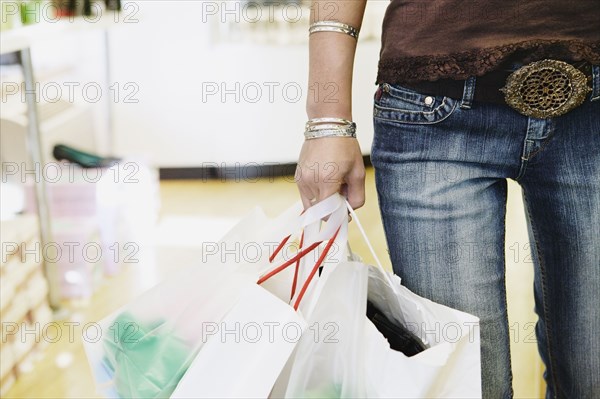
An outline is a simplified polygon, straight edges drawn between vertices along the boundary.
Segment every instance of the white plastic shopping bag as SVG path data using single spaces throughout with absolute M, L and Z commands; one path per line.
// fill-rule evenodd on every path
M 480 398 L 482 394 L 479 323 L 479 317 L 442 305 L 421 297 L 402 285 L 399 277 L 392 273 L 384 270 L 371 245 L 358 217 L 348 203 L 348 209 L 375 259 L 377 267 L 369 266 L 368 293 L 368 300 L 373 304 L 389 319 L 403 326 L 414 333 L 428 347 L 424 351 L 412 356 L 407 356 L 402 353 L 391 349 L 389 344 L 369 319 L 365 323 L 364 337 L 366 388 L 366 396 L 384 398 Z
M 286 383 L 285 398 L 348 398 L 365 397 L 365 391 L 363 369 L 365 354 L 361 347 L 364 343 L 362 338 L 365 319 L 368 270 L 361 262 L 344 262 L 332 268 L 312 314 L 308 320 L 308 327 L 297 347 L 291 368 L 289 379 Z
M 333 240 L 334 248 L 324 264 L 316 284 L 311 287 L 308 300 L 299 307 L 307 319 L 308 326 L 294 353 L 276 383 L 270 397 L 296 397 L 323 398 L 365 397 L 365 383 L 363 370 L 364 353 L 361 349 L 366 306 L 368 279 L 368 269 L 362 262 L 356 262 L 348 247 L 348 213 L 346 202 L 340 195 L 334 195 L 342 210 L 329 219 L 337 228 L 332 240 L 326 244 L 330 245 Z M 320 232 L 314 225 L 304 229 L 304 246 L 320 240 Z M 310 278 L 309 269 L 304 264 L 299 274 L 301 280 Z
M 401 285 L 399 277 L 383 270 L 367 238 L 356 214 L 349 208 L 355 222 L 361 231 L 377 263 L 378 268 L 362 264 L 356 255 L 347 253 L 349 260 L 342 261 L 328 272 L 325 266 L 321 277 L 329 279 L 322 285 L 320 296 L 314 298 L 314 309 L 307 321 L 308 328 L 277 382 L 271 397 L 329 397 L 448 398 L 453 397 L 470 398 L 481 397 L 479 322 L 477 317 L 455 310 L 420 297 Z M 367 299 L 389 319 L 415 334 L 427 348 L 413 357 L 392 349 L 390 344 L 365 314 Z M 337 332 L 337 339 L 327 341 L 314 339 L 311 335 L 314 329 L 332 322 Z
M 387 341 L 370 321 L 366 319 L 364 343 L 366 384 L 366 397 L 383 398 L 481 398 L 481 379 L 479 321 L 477 317 L 433 302 L 419 296 L 402 286 L 398 277 L 386 272 L 374 267 L 369 267 L 369 278 L 368 299 L 389 319 L 401 324 L 421 338 L 428 348 L 422 352 L 410 357 L 391 349 Z

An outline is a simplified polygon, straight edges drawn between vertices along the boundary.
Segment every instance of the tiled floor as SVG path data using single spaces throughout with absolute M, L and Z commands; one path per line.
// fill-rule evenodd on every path
M 82 333 L 87 322 L 97 321 L 173 271 L 198 259 L 202 241 L 219 239 L 235 221 L 257 206 L 262 207 L 268 215 L 274 216 L 288 207 L 299 198 L 291 177 L 272 180 L 228 182 L 216 181 L 169 181 L 161 183 L 162 212 L 154 239 L 156 246 L 150 242 L 142 243 L 138 264 L 127 264 L 121 274 L 105 280 L 88 306 L 75 310 L 60 324 L 64 333 L 58 342 L 49 344 L 40 358 L 33 361 L 31 371 L 22 374 L 6 397 L 35 398 L 76 398 L 97 397 L 82 345 Z M 515 396 L 519 398 L 541 397 L 543 386 L 541 375 L 542 370 L 535 345 L 530 336 L 533 331 L 532 269 L 527 256 L 527 240 L 518 186 L 511 184 L 507 222 L 507 253 L 509 313 L 511 324 Z M 372 170 L 367 175 L 367 203 L 358 213 L 378 255 L 386 267 L 390 267 L 381 223 L 378 211 Z M 372 260 L 356 229 L 351 228 L 350 237 L 354 251 L 361 254 L 368 263 Z M 75 322 L 71 335 L 65 321 Z

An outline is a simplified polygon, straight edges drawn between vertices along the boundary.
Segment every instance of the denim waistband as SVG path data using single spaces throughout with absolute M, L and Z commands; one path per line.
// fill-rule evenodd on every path
M 464 109 L 468 109 L 472 107 L 473 102 L 483 102 L 500 104 L 505 105 L 504 95 L 500 90 L 505 84 L 506 80 L 510 74 L 525 65 L 521 63 L 514 62 L 507 67 L 490 72 L 480 77 L 470 77 L 465 80 L 459 80 L 445 79 L 434 81 L 404 82 L 400 85 L 423 94 L 437 96 L 444 96 L 460 100 L 460 106 Z M 590 101 L 597 101 L 600 97 L 600 65 L 591 65 L 588 63 L 584 71 L 589 80 L 589 84 L 592 89 L 588 97 Z M 578 68 L 582 68 L 580 64 Z

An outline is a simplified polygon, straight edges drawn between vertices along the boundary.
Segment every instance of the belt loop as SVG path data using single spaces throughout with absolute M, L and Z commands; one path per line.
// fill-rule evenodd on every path
M 460 106 L 461 109 L 471 109 L 472 103 L 474 98 L 476 82 L 476 77 L 472 76 L 465 80 L 464 87 L 463 95 Z
M 600 65 L 592 65 L 592 84 L 591 101 L 596 101 L 600 99 Z

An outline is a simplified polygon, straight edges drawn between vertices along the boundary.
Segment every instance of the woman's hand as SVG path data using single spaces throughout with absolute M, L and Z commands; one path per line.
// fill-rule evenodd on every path
M 347 197 L 349 203 L 355 210 L 365 203 L 365 168 L 359 144 L 355 138 L 339 137 L 327 137 L 308 140 L 302 146 L 296 171 L 296 182 L 298 186 L 303 204 L 305 209 L 337 192 Z

